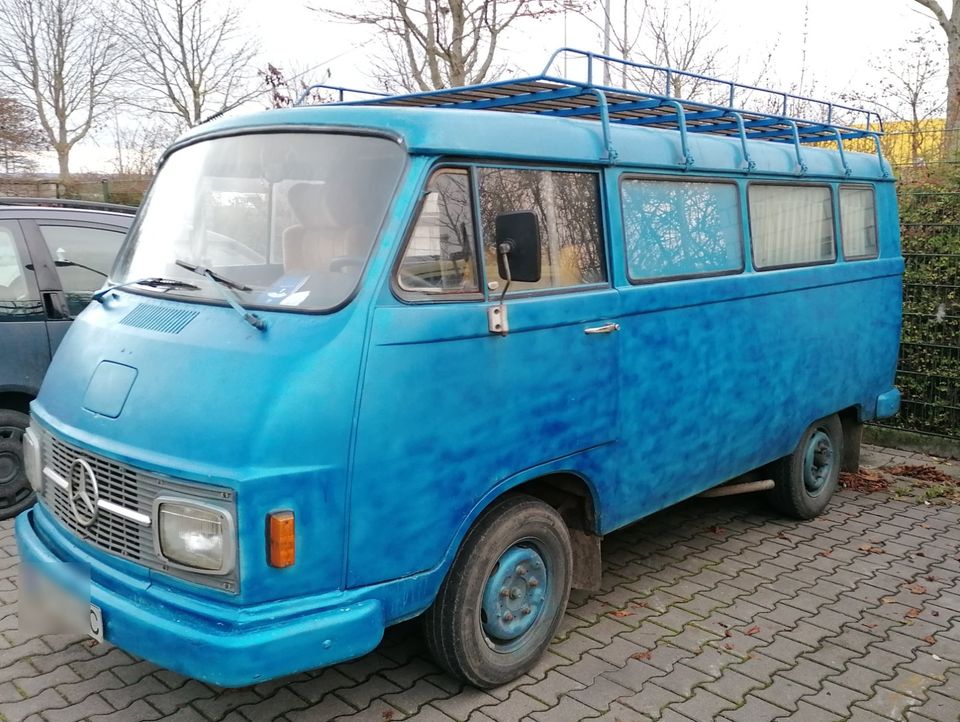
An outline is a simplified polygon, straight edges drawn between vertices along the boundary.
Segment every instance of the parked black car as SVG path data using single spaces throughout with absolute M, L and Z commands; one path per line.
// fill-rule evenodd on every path
M 92 293 L 102 286 L 134 217 L 135 208 L 117 205 L 41 199 L 0 199 L 0 519 L 11 518 L 34 502 L 34 495 L 24 473 L 21 447 L 23 431 L 28 424 L 28 405 L 37 393 L 52 356 L 72 320 L 89 302 Z

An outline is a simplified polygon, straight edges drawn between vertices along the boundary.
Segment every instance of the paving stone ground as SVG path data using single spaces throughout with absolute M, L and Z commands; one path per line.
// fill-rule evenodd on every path
M 0 714 L 7 722 L 99 720 L 345 720 L 443 722 L 575 721 L 762 722 L 787 719 L 814 722 L 822 720 L 956 722 L 960 716 L 960 507 L 909 503 L 886 494 L 841 491 L 821 518 L 802 523 L 774 515 L 756 496 L 691 500 L 606 537 L 603 548 L 605 563 L 601 593 L 574 592 L 557 638 L 536 668 L 511 684 L 483 692 L 453 681 L 429 661 L 414 622 L 391 628 L 378 650 L 353 662 L 239 690 L 222 690 L 184 678 L 113 648 L 70 636 L 30 637 L 18 630 L 16 614 L 18 560 L 11 522 L 0 522 Z M 926 457 L 866 446 L 863 465 L 941 463 Z M 960 463 L 939 467 L 960 477 Z

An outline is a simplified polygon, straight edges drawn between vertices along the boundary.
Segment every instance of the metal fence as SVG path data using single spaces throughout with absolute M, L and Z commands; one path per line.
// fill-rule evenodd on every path
M 905 263 L 903 298 L 903 328 L 896 383 L 904 395 L 900 414 L 882 425 L 960 441 L 960 190 L 957 181 L 940 176 L 934 183 L 902 180 L 899 187 L 903 252 Z

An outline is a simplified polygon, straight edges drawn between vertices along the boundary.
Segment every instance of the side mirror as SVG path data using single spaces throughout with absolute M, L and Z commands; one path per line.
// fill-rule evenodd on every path
M 536 215 L 531 210 L 499 214 L 495 220 L 495 237 L 497 248 L 498 271 L 501 278 L 508 280 L 524 282 L 538 282 L 541 278 L 541 246 L 539 228 Z

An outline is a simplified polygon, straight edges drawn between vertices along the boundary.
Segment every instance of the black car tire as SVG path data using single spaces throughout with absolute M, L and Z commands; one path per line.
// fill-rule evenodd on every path
M 531 668 L 547 648 L 564 613 L 570 589 L 572 566 L 571 543 L 567 526 L 555 509 L 536 498 L 516 494 L 499 500 L 483 513 L 467 534 L 433 604 L 423 616 L 427 645 L 435 660 L 450 673 L 479 688 L 491 688 L 513 680 Z M 530 588 L 538 586 L 535 575 L 542 578 L 542 595 L 529 627 L 514 639 L 502 644 L 487 633 L 487 617 L 484 608 L 484 593 L 500 568 L 500 562 L 516 549 L 536 551 L 537 561 L 524 571 L 518 565 L 516 587 L 524 586 L 523 575 Z
M 8 409 L 0 409 L 0 520 L 12 518 L 35 503 L 35 495 L 27 479 L 23 461 L 22 442 L 23 434 L 29 423 L 29 417 L 21 412 Z

